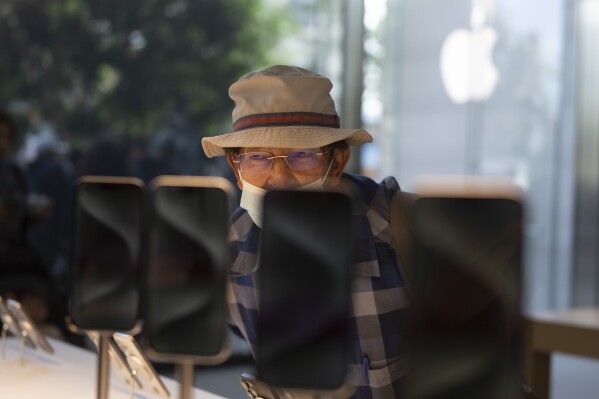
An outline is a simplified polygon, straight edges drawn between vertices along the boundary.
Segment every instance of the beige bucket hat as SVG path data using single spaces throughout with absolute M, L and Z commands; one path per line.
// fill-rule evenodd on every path
M 232 113 L 233 131 L 222 135 L 202 138 L 202 146 L 208 158 L 226 154 L 224 148 L 249 147 L 306 148 L 321 147 L 344 139 L 350 145 L 357 145 L 372 142 L 372 136 L 363 129 L 341 129 L 339 117 L 336 111 L 334 102 L 330 94 L 333 85 L 329 79 L 300 67 L 278 65 L 246 74 L 230 86 L 229 95 L 236 105 Z

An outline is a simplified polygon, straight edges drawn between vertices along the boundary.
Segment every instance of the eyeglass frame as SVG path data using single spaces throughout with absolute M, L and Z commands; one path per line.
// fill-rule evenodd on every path
M 271 155 L 271 157 L 265 158 L 271 161 L 270 168 L 266 169 L 263 173 L 273 168 L 276 157 L 277 158 L 283 158 L 285 166 L 290 170 L 297 172 L 301 172 L 301 170 L 295 170 L 290 167 L 287 160 L 288 156 L 287 154 L 294 151 L 290 151 L 283 155 L 275 155 L 268 151 L 253 151 L 241 154 L 238 152 L 233 152 L 232 157 L 232 162 L 239 165 L 239 170 L 242 171 L 241 165 L 241 161 L 237 159 L 238 156 L 247 154 L 256 153 L 266 153 Z M 337 147 L 329 145 L 324 148 L 323 147 L 303 148 L 306 149 L 317 149 L 320 151 L 311 155 L 322 156 L 330 150 Z M 319 159 L 322 160 L 322 157 Z

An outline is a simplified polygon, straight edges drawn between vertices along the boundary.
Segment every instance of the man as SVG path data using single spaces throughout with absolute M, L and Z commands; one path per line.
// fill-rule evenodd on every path
M 396 180 L 390 177 L 378 184 L 367 178 L 342 173 L 350 157 L 350 145 L 358 145 L 372 141 L 371 135 L 361 129 L 342 129 L 330 92 L 332 85 L 329 79 L 302 68 L 278 65 L 244 75 L 230 87 L 229 94 L 235 103 L 232 133 L 202 139 L 203 149 L 208 157 L 226 155 L 242 192 L 240 207 L 234 212 L 231 238 L 235 256 L 230 272 L 229 304 L 231 322 L 253 348 L 256 340 L 256 306 L 255 277 L 258 266 L 256 257 L 262 224 L 262 200 L 267 190 L 332 187 L 342 183 L 354 186 L 362 202 L 354 216 L 354 224 L 360 231 L 353 246 L 358 249 L 352 261 L 352 314 L 351 383 L 356 385 L 355 398 L 394 398 L 399 396 L 400 384 L 405 373 L 405 342 L 403 334 L 407 302 L 389 222 L 391 197 L 399 190 Z

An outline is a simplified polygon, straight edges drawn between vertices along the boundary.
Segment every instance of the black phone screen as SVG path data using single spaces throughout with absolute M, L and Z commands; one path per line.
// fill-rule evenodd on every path
M 258 271 L 259 301 L 256 354 L 258 377 L 271 385 L 280 387 L 318 389 L 335 389 L 343 384 L 347 367 L 348 324 L 350 293 L 349 273 L 351 258 L 351 202 L 348 196 L 337 193 L 290 191 L 269 191 L 264 199 L 264 226 L 261 239 L 260 266 Z
M 147 284 L 147 295 L 146 322 L 144 333 L 148 346 L 157 354 L 172 355 L 216 356 L 221 350 L 226 337 L 226 313 L 225 280 L 228 256 L 227 237 L 230 220 L 229 195 L 224 189 L 213 187 L 164 186 L 156 187 L 152 194 L 151 209 L 151 222 L 148 239 L 149 249 Z
M 143 191 L 139 184 L 106 181 L 100 182 L 81 182 L 76 186 L 75 199 L 70 307 L 70 314 L 73 324 L 82 329 L 125 331 L 134 328 L 139 317 L 140 291 L 139 276 L 142 259 L 142 233 Z
M 409 397 L 428 398 L 464 398 L 468 397 L 503 398 L 516 397 L 520 379 L 520 283 L 522 244 L 522 206 L 517 200 L 497 198 L 457 198 L 425 197 L 418 200 L 411 209 L 411 228 L 413 239 L 413 262 L 414 281 L 412 295 L 410 351 Z

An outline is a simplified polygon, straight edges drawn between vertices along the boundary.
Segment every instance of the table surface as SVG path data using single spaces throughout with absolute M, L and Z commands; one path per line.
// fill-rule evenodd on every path
M 40 350 L 25 349 L 24 364 L 20 363 L 19 341 L 13 337 L 9 337 L 6 342 L 6 358 L 0 358 L 0 390 L 2 398 L 35 399 L 43 398 L 48 399 L 96 399 L 96 385 L 98 357 L 96 353 L 53 339 L 48 339 L 56 352 L 52 355 L 48 354 Z M 118 374 L 111 370 L 110 381 L 109 399 L 130 399 L 130 388 Z M 170 392 L 170 398 L 179 398 L 179 383 L 171 378 L 161 377 Z M 193 399 L 222 399 L 222 397 L 202 390 L 198 388 L 193 388 Z M 160 399 L 161 397 L 143 389 L 134 391 L 134 399 Z
M 599 307 L 586 307 L 584 308 L 580 308 L 557 310 L 536 312 L 529 315 L 530 319 L 536 322 L 544 322 L 575 327 L 594 329 L 599 329 Z
M 597 344 L 599 340 L 599 308 L 594 307 L 567 309 L 536 312 L 527 315 L 527 319 L 525 332 L 526 340 L 524 362 L 525 377 L 530 383 L 540 398 L 550 398 L 550 388 L 551 356 L 552 352 L 560 352 L 599 358 L 599 348 Z

